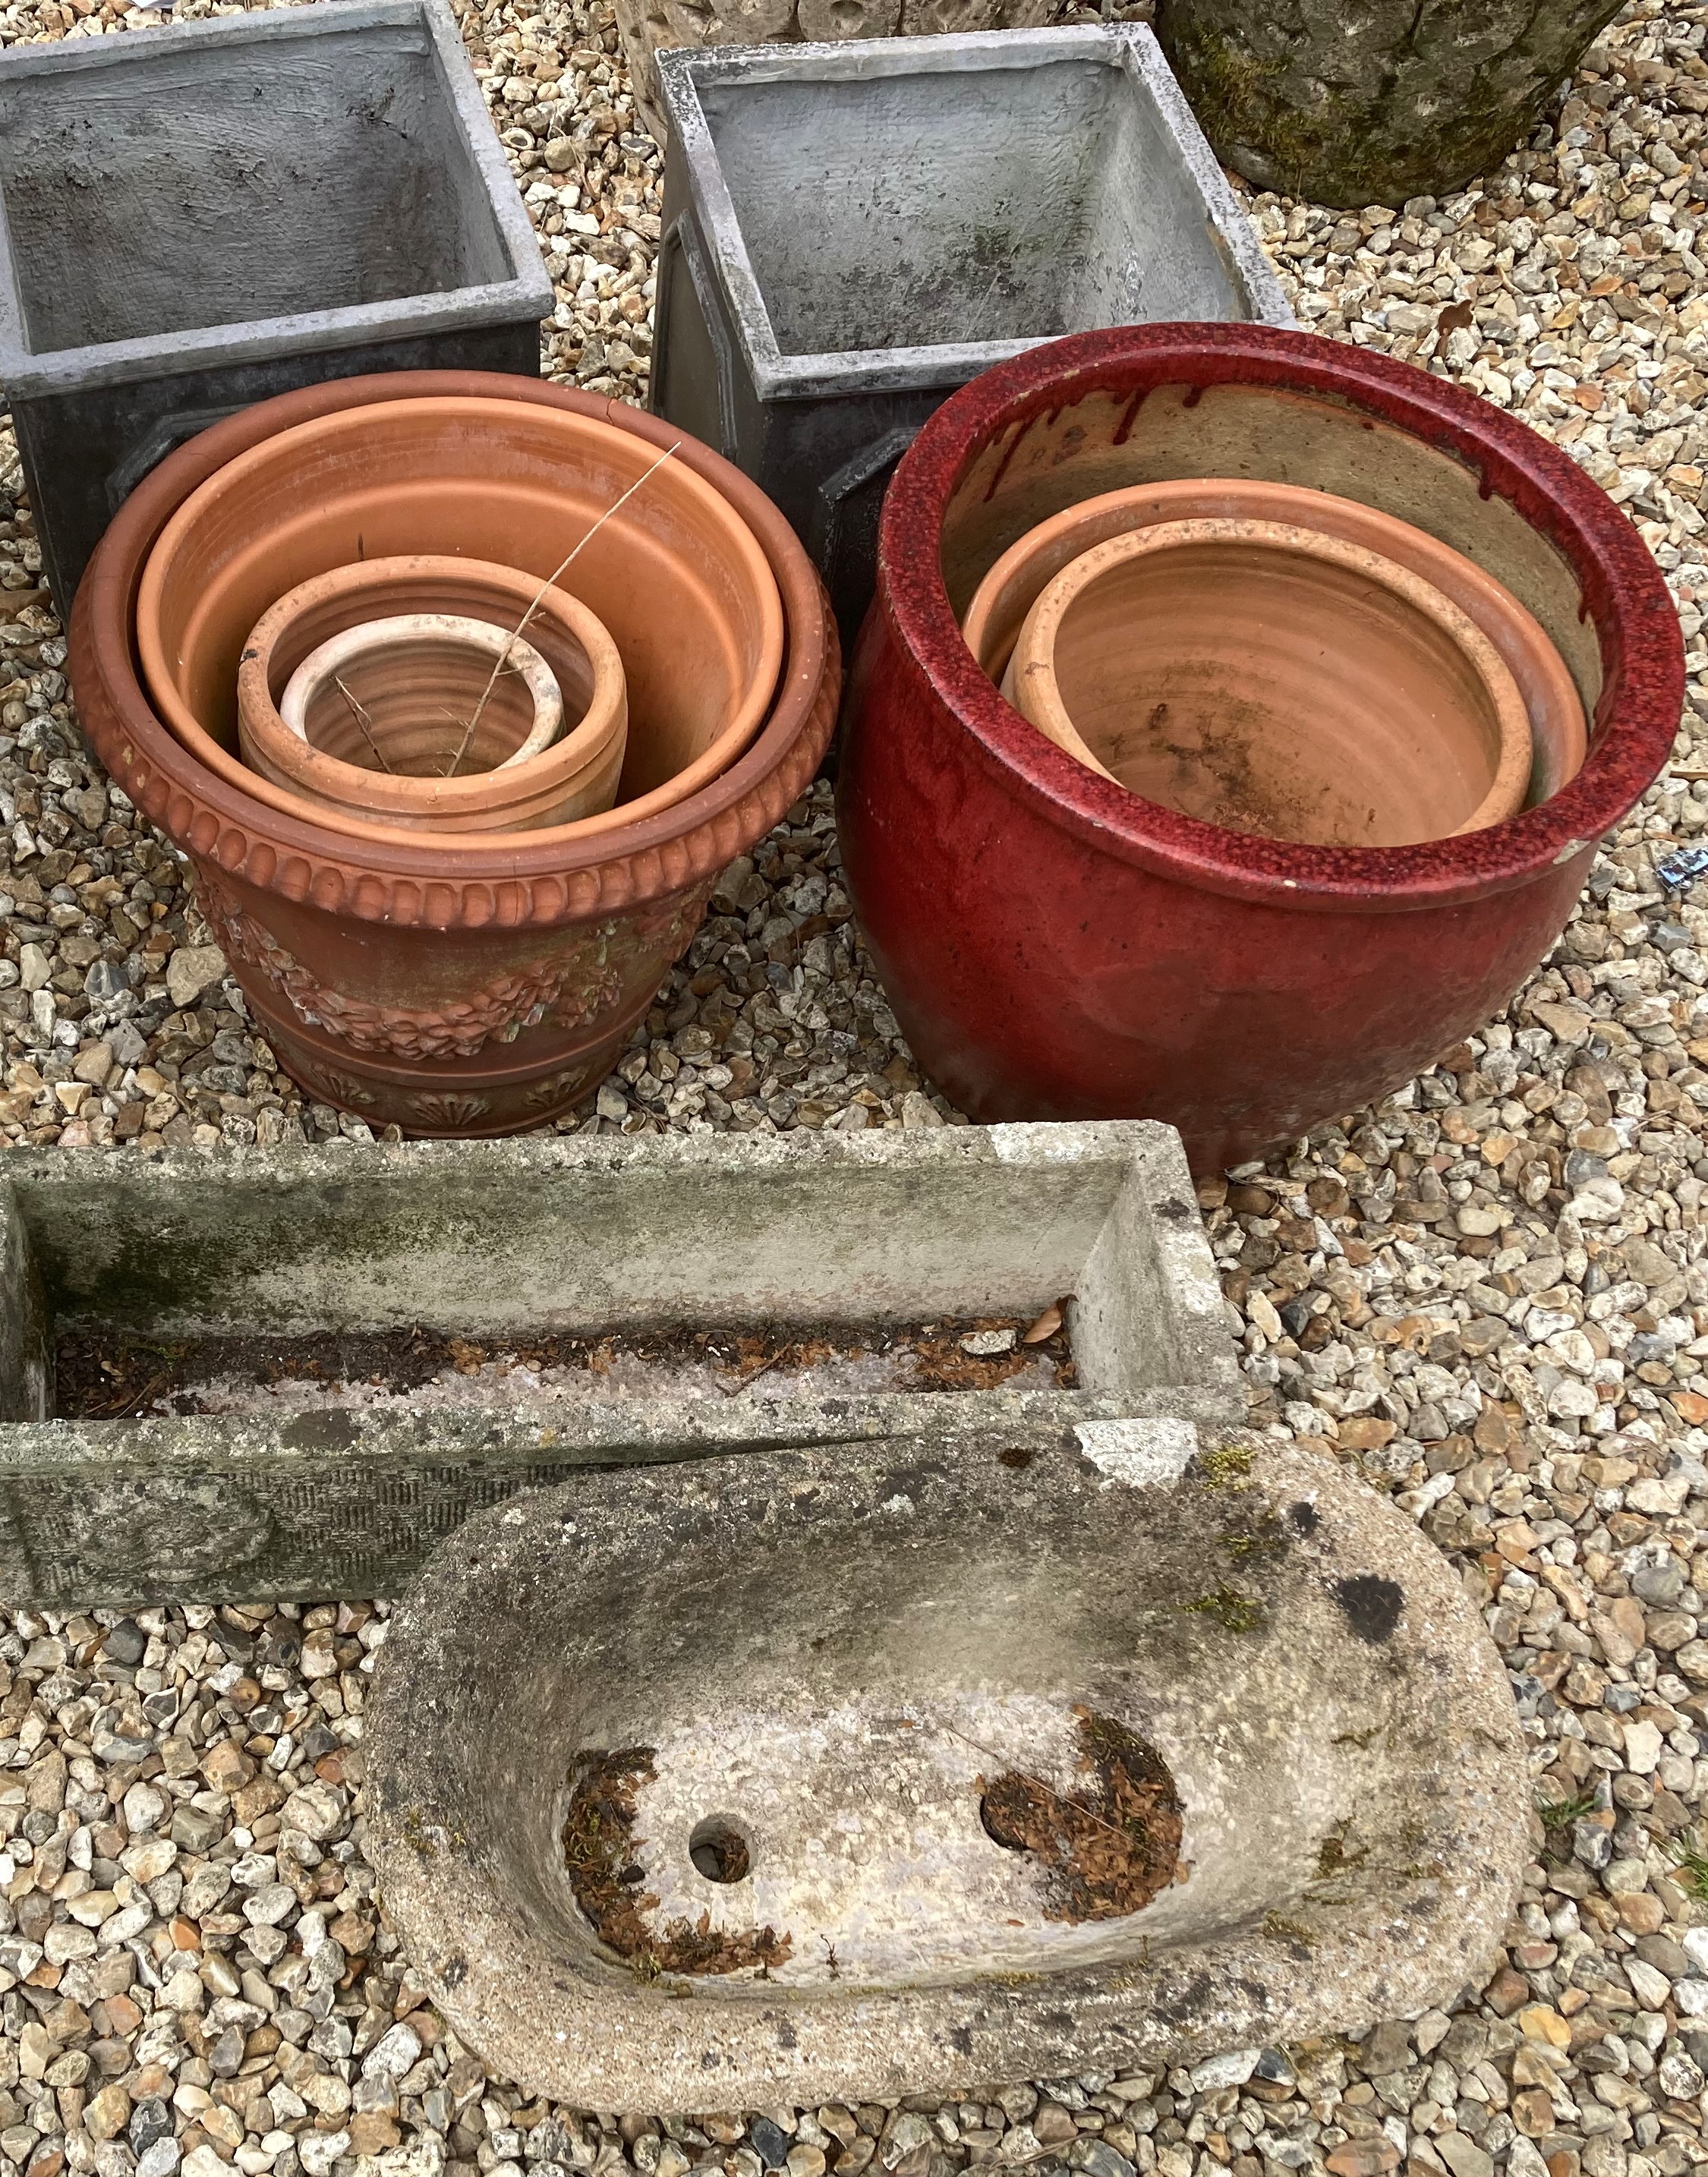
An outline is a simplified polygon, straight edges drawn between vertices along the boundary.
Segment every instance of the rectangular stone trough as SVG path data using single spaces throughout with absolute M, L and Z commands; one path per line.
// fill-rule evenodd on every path
M 0 370 L 32 497 L 47 580 L 63 613 L 98 537 L 134 485 L 176 444 L 240 406 L 324 379 L 413 367 L 538 371 L 539 322 L 554 303 L 538 248 L 450 14 L 440 0 L 326 0 L 324 3 L 129 35 L 14 48 L 0 57 Z
M 107 1157 L 17 1152 L 0 1170 L 0 1591 L 48 1605 L 394 1593 L 470 1511 L 578 1469 L 806 1445 L 906 1444 L 1009 1427 L 1089 1432 L 1085 1442 L 1117 1447 L 1132 1417 L 1222 1426 L 1244 1407 L 1221 1298 L 1176 1134 L 1150 1121 L 821 1135 L 537 1140 Z M 898 1390 L 770 1364 L 750 1388 L 689 1372 L 623 1396 L 488 1372 L 436 1405 L 422 1391 L 373 1400 L 359 1383 L 329 1400 L 256 1385 L 221 1410 L 54 1419 L 54 1339 L 156 1341 L 165 1366 L 186 1341 L 435 1335 L 489 1347 L 510 1340 L 896 1326 L 1029 1318 L 1063 1299 L 1076 1387 L 1031 1367 L 1016 1388 Z
M 657 60 L 669 129 L 652 398 L 657 412 L 718 447 L 775 498 L 814 554 L 851 641 L 872 590 L 878 511 L 891 470 L 929 414 L 968 379 L 1047 338 L 1121 324 L 1181 319 L 1294 323 L 1279 284 L 1148 27 L 1111 24 L 843 42 L 665 50 Z

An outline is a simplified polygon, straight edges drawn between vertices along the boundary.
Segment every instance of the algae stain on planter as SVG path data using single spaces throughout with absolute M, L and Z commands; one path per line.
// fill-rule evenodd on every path
M 1361 1574 L 1337 1582 L 1334 1592 L 1354 1632 L 1365 1641 L 1375 1644 L 1388 1640 L 1399 1623 L 1405 1602 L 1405 1590 L 1397 1582 L 1374 1574 Z

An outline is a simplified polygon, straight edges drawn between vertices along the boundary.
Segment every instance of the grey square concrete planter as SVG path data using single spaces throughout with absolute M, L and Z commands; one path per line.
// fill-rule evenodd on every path
M 12 50 L 0 58 L 0 384 L 12 410 L 53 594 L 67 609 L 90 553 L 128 491 L 174 445 L 237 407 L 326 378 L 414 367 L 538 371 L 538 321 L 552 309 L 552 291 L 529 223 L 450 15 L 440 0 L 325 0 L 323 3 L 159 30 Z
M 1180 319 L 1295 322 L 1260 247 L 1146 26 L 1114 25 L 817 44 L 663 50 L 657 62 L 670 127 L 651 400 L 658 412 L 719 448 L 775 498 L 816 556 L 849 640 L 871 594 L 877 512 L 891 468 L 934 407 L 969 378 L 1045 339 L 1122 323 Z
M 447 1545 L 392 1621 L 367 1716 L 368 1852 L 413 1970 L 463 2042 L 525 2088 L 581 2108 L 655 2110 L 796 2106 L 974 2089 L 994 2080 L 1137 2071 L 1340 2032 L 1446 2003 L 1492 1963 L 1528 1854 L 1529 1789 L 1513 1700 L 1499 1657 L 1455 1574 L 1405 1515 L 1353 1476 L 1287 1444 L 1138 1421 L 1127 1454 L 1087 1454 L 1067 1432 L 916 1444 L 902 1460 L 860 1447 L 596 1477 L 483 1514 Z M 1136 1823 L 1163 1847 L 1160 1893 L 1136 1903 L 997 1819 L 1004 1786 L 1097 1810 L 1099 1762 L 1138 1740 L 1172 1780 L 1176 1825 L 1117 1801 L 1100 1841 L 1103 1867 Z M 630 1819 L 598 1818 L 600 1775 L 627 1781 Z
M 919 1436 L 1042 1424 L 1117 1444 L 1131 1416 L 1232 1421 L 1244 1408 L 1223 1305 L 1176 1134 L 1159 1124 L 1138 1122 L 826 1135 L 533 1140 L 122 1157 L 15 1152 L 0 1170 L 0 1594 L 52 1604 L 395 1593 L 470 1511 L 576 1468 L 812 1443 L 884 1443 L 898 1460 Z M 551 1334 L 807 1323 L 886 1324 L 1034 1311 L 1065 1295 L 1081 1389 L 816 1396 L 756 1387 L 736 1396 L 540 1400 L 423 1411 L 361 1406 L 158 1418 L 52 1421 L 47 1366 L 54 1324 L 173 1337 L 425 1329 L 489 1341 Z

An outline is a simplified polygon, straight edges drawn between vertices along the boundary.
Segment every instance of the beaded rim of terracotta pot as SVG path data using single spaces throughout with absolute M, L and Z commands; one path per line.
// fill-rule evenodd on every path
M 633 406 L 541 381 L 484 373 L 422 372 L 330 381 L 282 396 L 211 427 L 168 456 L 127 501 L 100 544 L 73 607 L 72 667 L 86 728 L 111 777 L 148 818 L 191 853 L 263 888 L 363 920 L 422 922 L 438 928 L 558 923 L 673 896 L 721 869 L 774 824 L 810 782 L 831 739 L 840 685 L 840 653 L 824 587 L 791 529 L 767 497 L 718 455 Z M 484 844 L 461 848 L 454 875 L 439 851 L 415 841 L 357 855 L 341 835 L 267 810 L 189 759 L 153 712 L 140 686 L 130 640 L 131 610 L 144 558 L 173 508 L 220 465 L 263 437 L 319 413 L 415 395 L 468 395 L 559 406 L 609 421 L 690 463 L 732 503 L 761 542 L 783 600 L 787 651 L 776 698 L 756 740 L 721 778 L 687 800 L 619 832 L 517 848 Z
M 1676 612 L 1659 570 L 1629 519 L 1569 458 L 1520 422 L 1463 390 L 1404 363 L 1315 336 L 1253 325 L 1165 323 L 1070 336 L 999 365 L 951 396 L 922 428 L 892 478 L 880 522 L 880 601 L 914 667 L 963 726 L 980 758 L 1035 797 L 1052 821 L 1094 849 L 1216 891 L 1278 906 L 1367 913 L 1483 898 L 1585 853 L 1632 808 L 1666 763 L 1676 734 L 1684 688 L 1683 644 Z M 1482 496 L 1503 498 L 1570 567 L 1581 592 L 1580 616 L 1595 621 L 1605 675 L 1583 769 L 1548 801 L 1472 835 L 1400 848 L 1307 848 L 1225 831 L 1139 800 L 1059 750 L 1003 701 L 963 640 L 942 570 L 941 530 L 952 497 L 979 455 L 1011 429 L 1010 456 L 1030 423 L 1098 394 L 1135 416 L 1149 394 L 1164 386 L 1185 389 L 1188 402 L 1223 385 L 1325 397 L 1406 433 L 1477 472 Z
M 343 622 L 346 634 L 372 606 L 381 618 L 447 588 L 484 598 L 476 615 L 502 632 L 518 625 L 540 591 L 538 581 L 516 570 L 442 555 L 409 555 L 333 570 L 290 590 L 258 621 L 240 660 L 237 676 L 238 729 L 244 761 L 197 728 L 185 743 L 214 772 L 270 809 L 357 838 L 405 843 L 435 832 L 456 846 L 481 833 L 468 820 L 480 814 L 493 789 L 474 775 L 434 783 L 433 810 L 416 816 L 411 805 L 421 799 L 396 781 L 362 773 L 302 745 L 274 701 L 323 632 Z M 515 766 L 488 774 L 507 799 L 521 793 L 593 793 L 593 808 L 608 807 L 617 789 L 628 732 L 626 685 L 620 657 L 607 630 L 579 599 L 554 587 L 539 601 L 524 641 L 537 643 L 555 672 L 570 718 L 562 735 L 533 760 L 528 778 L 516 778 Z M 499 825 L 489 820 L 486 837 L 495 837 Z
M 991 565 L 961 622 L 963 636 L 987 674 L 1000 685 L 1019 625 L 1048 578 L 1083 548 L 1139 527 L 1179 519 L 1223 518 L 1285 521 L 1362 545 L 1420 576 L 1456 605 L 1492 641 L 1525 696 L 1532 734 L 1534 761 L 1526 800 L 1540 803 L 1576 775 L 1587 750 L 1582 701 L 1558 651 L 1535 617 L 1503 584 L 1470 559 L 1414 525 L 1370 505 L 1307 487 L 1235 476 L 1129 486 L 1079 502 L 1026 533 Z
M 1459 608 L 1422 577 L 1365 547 L 1291 524 L 1201 517 L 1137 528 L 1092 546 L 1050 579 L 1026 614 L 1001 684 L 1004 697 L 1075 760 L 1140 794 L 1098 756 L 1059 674 L 1079 647 L 1078 694 L 1097 708 L 1100 674 L 1084 661 L 1114 599 L 1115 739 L 1141 761 L 1203 726 L 1207 707 L 1225 734 L 1220 759 L 1201 753 L 1196 768 L 1215 780 L 1214 804 L 1227 821 L 1231 784 L 1244 772 L 1253 818 L 1241 835 L 1312 842 L 1312 823 L 1360 821 L 1367 791 L 1371 822 L 1437 804 L 1436 823 L 1483 787 L 1462 821 L 1422 836 L 1460 836 L 1498 821 L 1520 807 L 1532 761 L 1528 717 L 1518 684 L 1492 641 Z M 1134 612 L 1134 592 L 1179 582 L 1171 625 Z M 1211 616 L 1209 639 L 1181 675 L 1177 640 L 1203 634 L 1199 597 Z M 1180 808 L 1160 789 L 1181 783 L 1178 777 L 1150 782 L 1156 805 Z M 1132 728 L 1145 712 L 1166 717 L 1166 725 Z M 1223 600 L 1236 594 L 1245 609 L 1231 619 Z M 1365 696 L 1347 717 L 1346 690 Z M 1193 758 L 1182 750 L 1173 761 L 1189 773 Z M 1265 761 L 1278 745 L 1286 751 L 1279 767 Z M 1220 689 L 1206 703 L 1203 674 Z

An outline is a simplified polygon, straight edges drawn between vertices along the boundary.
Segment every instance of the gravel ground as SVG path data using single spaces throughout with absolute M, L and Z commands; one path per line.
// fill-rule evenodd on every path
M 1674 769 L 1607 847 L 1564 941 L 1503 1018 L 1389 1102 L 1201 1191 L 1259 1416 L 1318 1442 L 1398 1498 L 1459 1566 L 1509 1659 L 1534 1754 L 1536 1858 L 1494 1979 L 1414 2024 L 1383 2023 L 1364 2041 L 1251 2053 L 1165 2076 L 986 2087 L 944 2104 L 625 2120 L 546 2109 L 486 2075 L 423 2005 L 374 1910 L 361 1847 L 362 1707 L 384 1604 L 11 1617 L 0 1648 L 0 2158 L 38 2177 L 95 2169 L 102 2177 L 403 2177 L 685 2172 L 943 2177 L 980 2158 L 1117 2177 L 1278 2177 L 1282 2171 L 1423 2177 L 1677 2177 L 1708 2160 L 1708 1836 L 1696 1832 L 1708 1752 L 1708 1277 L 1701 1207 L 1708 1171 L 1708 885 L 1674 897 L 1656 878 L 1656 858 L 1708 831 L 1708 683 L 1700 630 L 1708 275 L 1694 244 L 1705 211 L 1705 8 L 1638 0 L 1591 58 L 1558 119 L 1481 190 L 1362 216 L 1251 199 L 1306 323 L 1456 376 L 1558 439 L 1627 507 L 1674 585 L 1690 644 L 1693 687 Z M 270 1140 L 368 1130 L 303 1102 L 250 1032 L 172 855 L 108 790 L 78 742 L 9 446 L 0 441 L 0 818 L 3 1138 L 65 1145 Z M 823 788 L 725 882 L 713 916 L 587 1123 L 630 1129 L 935 1124 L 956 1117 L 919 1082 L 850 928 Z M 504 1 L 463 18 L 559 285 L 547 367 L 583 385 L 630 396 L 644 389 L 659 164 L 635 124 L 613 34 L 584 0 L 523 17 Z M 117 0 L 19 0 L 0 10 L 0 41 L 138 27 Z

